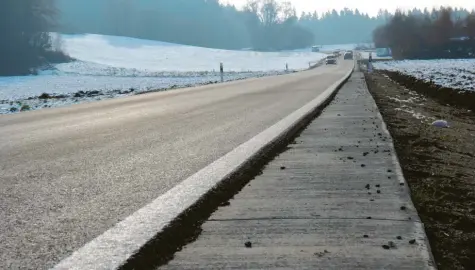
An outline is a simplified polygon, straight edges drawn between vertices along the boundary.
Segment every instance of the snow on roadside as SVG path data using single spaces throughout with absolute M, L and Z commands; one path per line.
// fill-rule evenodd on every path
M 413 105 L 424 106 L 424 103 L 427 99 L 422 95 L 412 90 L 405 88 L 405 92 L 401 95 L 396 95 L 393 97 L 389 97 L 389 99 L 400 104 L 400 106 L 394 110 L 409 114 L 413 117 L 419 120 L 423 123 L 427 123 L 429 121 L 435 120 L 435 118 L 426 116 L 421 113 L 416 111 L 417 107 Z M 383 78 L 384 77 L 388 79 L 391 80 L 387 75 L 383 74 Z
M 373 65 L 375 69 L 385 70 L 399 72 L 428 82 L 432 82 L 440 86 L 444 87 L 471 91 L 475 91 L 475 59 L 438 59 L 436 60 L 412 60 L 394 61 L 374 62 Z
M 362 59 L 369 59 L 370 52 L 371 54 L 373 59 L 378 60 L 390 60 L 393 58 L 390 56 L 385 57 L 387 56 L 382 57 L 378 56 L 377 55 L 375 50 L 371 50 L 373 51 L 359 51 L 360 54 Z
M 175 73 L 144 77 L 140 76 L 125 76 L 103 75 L 97 76 L 89 75 L 71 75 L 67 74 L 59 75 L 23 76 L 25 77 L 0 77 L 0 100 L 6 100 L 11 101 L 39 96 L 43 93 L 56 94 L 69 94 L 76 93 L 80 91 L 94 91 L 109 92 L 115 90 L 125 90 L 133 88 L 139 91 L 144 91 L 152 89 L 165 89 L 174 86 L 178 86 L 182 87 L 186 86 L 197 85 L 209 82 L 219 81 L 220 77 L 219 73 L 192 74 L 184 73 Z M 285 72 L 254 72 L 226 73 L 224 79 L 228 81 L 253 77 L 259 77 L 269 75 L 277 75 Z
M 204 75 L 174 74 L 174 76 L 160 77 L 134 77 L 130 76 L 122 77 L 102 76 L 64 75 L 60 76 L 54 75 L 50 75 L 19 77 L 10 77 L 6 79 L 0 77 L 0 114 L 6 114 L 15 113 L 25 110 L 35 110 L 43 108 L 62 107 L 74 104 L 133 95 L 144 92 L 153 91 L 157 91 L 217 83 L 221 80 L 219 73 L 208 73 Z M 284 74 L 286 72 L 253 72 L 229 73 L 224 75 L 224 81 L 230 81 L 250 78 Z M 43 94 L 46 98 L 40 98 Z
M 433 120 L 435 120 L 435 118 L 426 116 L 420 113 L 415 111 L 416 110 L 411 109 L 407 106 L 404 105 L 394 110 L 398 111 L 410 114 L 410 115 L 419 120 L 421 120 L 422 123 L 427 123 Z
M 219 64 L 223 62 L 225 71 L 224 80 L 229 81 L 264 76 L 285 74 L 286 63 L 291 72 L 306 69 L 310 62 L 316 62 L 324 58 L 325 54 L 308 51 L 282 52 L 264 52 L 220 50 L 123 37 L 86 34 L 84 35 L 61 35 L 62 41 L 61 47 L 65 52 L 79 61 L 55 65 L 52 69 L 43 71 L 37 76 L 0 77 L 0 114 L 16 113 L 21 110 L 32 110 L 48 107 L 59 107 L 71 104 L 130 95 L 155 89 L 162 90 L 220 82 Z M 47 93 L 48 98 L 40 99 L 42 93 Z

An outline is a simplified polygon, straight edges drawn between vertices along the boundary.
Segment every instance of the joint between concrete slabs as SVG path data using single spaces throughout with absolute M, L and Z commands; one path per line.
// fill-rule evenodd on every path
M 270 217 L 268 218 L 245 218 L 239 219 L 241 218 L 233 219 L 210 219 L 207 221 L 212 222 L 223 222 L 230 221 L 228 222 L 237 221 L 257 221 L 262 220 L 260 221 L 273 220 L 356 220 L 379 221 L 390 221 L 401 222 L 422 223 L 418 220 L 412 219 L 402 219 L 380 218 L 372 218 L 368 219 L 367 217 L 327 217 L 329 218 L 323 217 Z

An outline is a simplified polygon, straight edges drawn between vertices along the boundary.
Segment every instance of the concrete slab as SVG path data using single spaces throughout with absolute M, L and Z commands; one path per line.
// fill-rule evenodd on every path
M 340 91 L 335 100 L 295 141 L 288 149 L 273 161 L 226 206 L 220 207 L 203 226 L 199 237 L 176 254 L 174 259 L 162 269 L 435 269 L 423 228 L 409 195 L 408 188 L 401 176 L 399 165 L 393 155 L 394 151 L 390 137 L 369 93 L 361 73 L 356 72 Z M 246 242 L 251 243 L 252 247 L 246 247 Z
M 287 219 L 269 220 L 260 219 L 256 220 L 231 220 L 206 223 L 204 230 L 198 241 L 201 245 L 190 245 L 165 269 L 425 269 L 428 261 L 420 255 L 420 246 L 407 243 L 409 238 L 423 239 L 418 229 L 410 223 L 404 222 L 331 219 Z M 392 241 L 397 245 L 395 249 L 385 250 L 380 245 Z M 252 242 L 252 248 L 245 248 L 244 243 L 248 241 Z M 396 240 L 399 235 L 404 235 L 403 240 Z

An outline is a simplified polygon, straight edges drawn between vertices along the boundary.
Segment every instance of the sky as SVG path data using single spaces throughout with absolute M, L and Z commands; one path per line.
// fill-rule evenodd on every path
M 470 10 L 475 9 L 475 0 L 402 0 L 392 1 L 382 0 L 378 1 L 372 0 L 361 1 L 353 0 L 332 0 L 328 1 L 312 0 L 286 0 L 291 2 L 296 8 L 299 14 L 303 11 L 309 12 L 310 11 L 317 11 L 319 14 L 333 9 L 340 10 L 346 7 L 352 9 L 358 8 L 360 12 L 368 13 L 371 16 L 375 16 L 379 9 L 386 9 L 393 13 L 397 8 L 406 9 L 411 9 L 415 7 L 422 9 L 426 7 L 430 8 L 444 6 L 459 7 L 463 7 Z M 241 7 L 246 4 L 247 0 L 221 0 L 221 2 L 234 4 L 237 7 Z M 276 0 L 280 2 L 285 0 Z

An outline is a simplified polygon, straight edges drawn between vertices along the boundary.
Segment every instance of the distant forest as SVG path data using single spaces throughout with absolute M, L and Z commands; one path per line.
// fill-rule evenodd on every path
M 249 0 L 244 9 L 238 10 L 233 6 L 220 4 L 219 0 L 86 0 L 77 1 L 57 0 L 60 17 L 60 30 L 64 33 L 92 33 L 125 36 L 214 48 L 231 49 L 251 48 L 255 50 L 268 51 L 303 48 L 315 45 L 360 43 L 369 43 L 373 41 L 373 32 L 388 23 L 393 16 L 386 10 L 381 10 L 373 17 L 359 11 L 346 8 L 340 11 L 332 10 L 320 15 L 315 12 L 305 12 L 299 15 L 290 2 L 278 2 L 274 0 Z M 422 16 L 437 17 L 440 9 L 426 10 L 413 9 L 405 13 L 409 16 Z M 460 20 L 469 16 L 469 11 L 462 9 L 450 10 L 452 21 Z
M 394 59 L 422 59 L 445 58 L 475 58 L 475 11 L 469 12 L 465 10 L 455 10 L 443 7 L 438 9 L 419 11 L 406 12 L 398 11 L 383 25 L 378 27 L 373 33 L 373 37 L 376 47 L 387 47 L 391 48 Z
M 302 48 L 314 45 L 371 42 L 372 32 L 375 28 L 385 23 L 390 15 L 387 11 L 381 11 L 379 15 L 373 18 L 356 10 L 345 9 L 339 12 L 334 10 L 324 14 L 310 13 L 297 14 L 296 10 L 289 2 L 283 3 L 272 0 L 250 0 L 243 10 L 238 10 L 233 6 L 223 5 L 217 0 L 163 0 L 159 1 L 143 0 L 83 0 L 79 1 L 57 0 L 61 16 L 60 24 L 62 33 L 93 33 L 134 37 L 207 47 L 227 49 L 233 49 L 252 48 L 256 50 L 276 50 Z

